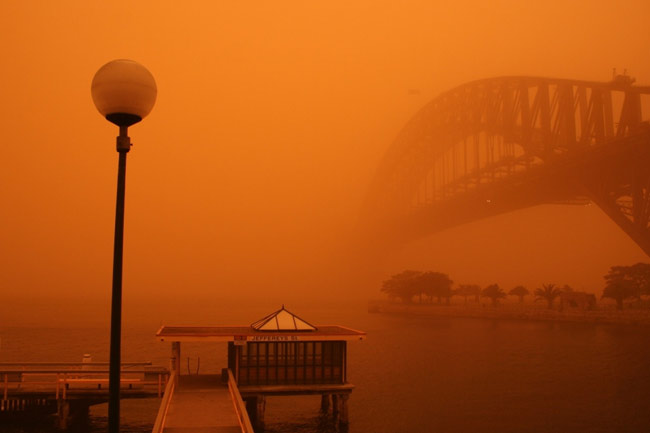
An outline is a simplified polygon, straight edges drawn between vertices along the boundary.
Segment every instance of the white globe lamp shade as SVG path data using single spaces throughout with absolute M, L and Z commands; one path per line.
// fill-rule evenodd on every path
M 157 87 L 153 75 L 143 66 L 135 61 L 124 59 L 119 59 L 107 63 L 98 70 L 93 79 L 91 86 L 91 92 L 94 103 L 99 112 L 108 120 L 120 126 L 129 126 L 142 120 L 152 109 L 156 101 Z

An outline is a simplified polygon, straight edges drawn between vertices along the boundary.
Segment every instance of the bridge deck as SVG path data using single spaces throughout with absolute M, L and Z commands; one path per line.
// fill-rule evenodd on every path
M 219 376 L 180 376 L 178 385 L 173 394 L 165 420 L 163 432 L 170 433 L 241 433 L 241 429 L 231 396 L 226 384 L 222 384 Z

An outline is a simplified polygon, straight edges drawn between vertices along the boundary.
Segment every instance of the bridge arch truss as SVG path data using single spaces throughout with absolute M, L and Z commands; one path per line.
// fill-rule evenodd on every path
M 407 123 L 385 155 L 370 189 L 364 211 L 364 219 L 375 235 L 392 242 L 405 242 L 462 223 L 534 205 L 548 203 L 595 203 L 627 233 L 650 256 L 650 113 L 650 87 L 634 86 L 629 77 L 620 77 L 607 83 L 530 77 L 503 77 L 467 83 L 442 94 L 428 103 Z

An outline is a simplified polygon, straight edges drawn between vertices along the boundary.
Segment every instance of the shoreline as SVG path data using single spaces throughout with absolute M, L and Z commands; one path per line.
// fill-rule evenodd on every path
M 427 317 L 448 317 L 535 321 L 558 322 L 603 324 L 640 326 L 650 326 L 650 310 L 644 309 L 632 309 L 622 310 L 598 308 L 591 310 L 580 310 L 576 308 L 566 308 L 561 312 L 557 308 L 549 309 L 538 304 L 522 304 L 504 303 L 495 307 L 491 305 L 478 303 L 442 305 L 438 304 L 410 304 L 392 303 L 388 301 L 368 301 L 368 313 L 385 314 L 402 314 Z

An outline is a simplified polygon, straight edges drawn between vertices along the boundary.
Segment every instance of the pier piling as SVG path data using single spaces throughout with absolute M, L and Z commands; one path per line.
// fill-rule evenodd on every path
M 335 424 L 342 426 L 347 426 L 349 422 L 348 409 L 348 404 L 349 394 L 332 394 L 332 402 L 333 410 L 332 414 Z
M 323 394 L 321 397 L 321 412 L 325 413 L 329 412 L 331 399 L 330 394 Z

